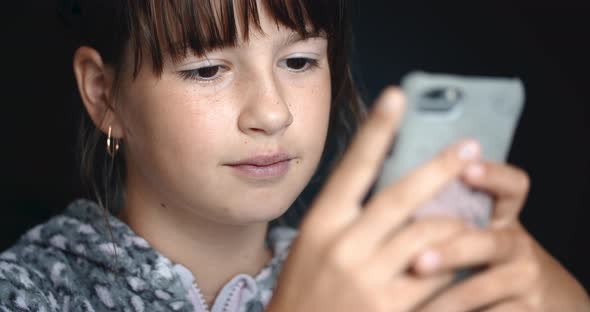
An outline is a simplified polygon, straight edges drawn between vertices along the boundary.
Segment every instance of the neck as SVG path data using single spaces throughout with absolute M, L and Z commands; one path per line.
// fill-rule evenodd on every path
M 201 216 L 189 207 L 180 207 L 171 202 L 164 204 L 157 192 L 143 187 L 132 179 L 128 179 L 126 200 L 124 208 L 119 216 L 126 223 L 140 236 L 147 240 L 152 247 L 172 261 L 183 265 L 191 271 L 201 291 L 210 304 L 224 285 L 237 274 L 243 273 L 255 276 L 272 257 L 271 251 L 266 248 L 265 241 L 268 223 L 263 223 L 244 225 L 231 225 L 219 223 Z

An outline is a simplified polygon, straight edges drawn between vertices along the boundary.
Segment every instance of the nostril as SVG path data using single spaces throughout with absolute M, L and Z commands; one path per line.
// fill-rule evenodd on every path
M 251 131 L 258 132 L 266 132 L 264 129 L 260 128 L 250 128 Z

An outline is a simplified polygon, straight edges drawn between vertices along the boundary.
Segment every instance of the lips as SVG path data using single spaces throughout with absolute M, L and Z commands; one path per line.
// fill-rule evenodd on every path
M 228 164 L 226 165 L 233 169 L 235 173 L 242 177 L 247 177 L 249 182 L 251 178 L 257 180 L 264 179 L 274 179 L 282 177 L 289 171 L 290 163 L 293 157 L 285 153 L 276 153 L 278 154 L 264 155 L 260 155 L 247 158 L 241 160 L 233 163 Z
M 260 155 L 244 159 L 237 162 L 228 164 L 230 166 L 242 166 L 246 165 L 263 167 L 264 166 L 269 166 L 277 163 L 286 161 L 292 159 L 292 157 L 285 153 L 278 153 L 280 154 L 266 155 Z

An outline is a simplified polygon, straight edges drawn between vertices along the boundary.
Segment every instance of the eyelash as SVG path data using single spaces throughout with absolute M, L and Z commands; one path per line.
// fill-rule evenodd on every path
M 207 66 L 195 69 L 181 71 L 178 73 L 182 79 L 187 80 L 193 80 L 198 81 L 204 83 L 213 83 L 222 78 L 220 74 L 216 74 L 214 78 L 203 78 L 199 77 L 199 71 L 205 69 L 210 68 L 214 68 L 218 67 L 221 72 L 225 66 L 221 65 L 215 65 L 213 66 Z M 312 70 L 319 67 L 319 60 L 315 59 L 303 57 L 292 57 L 284 60 L 285 62 L 289 60 L 300 59 L 304 60 L 308 63 L 304 67 L 304 69 L 296 70 L 290 70 L 291 72 L 300 73 Z
M 301 73 L 299 72 L 304 72 L 319 67 L 319 61 L 316 59 L 309 58 L 303 57 L 291 57 L 293 58 L 289 58 L 282 61 L 280 62 L 286 62 L 290 60 L 304 60 L 308 63 L 304 66 L 304 69 L 298 70 L 294 70 L 291 72 Z
M 205 78 L 199 77 L 199 71 L 205 69 L 215 68 L 219 68 L 218 71 L 222 71 L 224 66 L 222 65 L 216 65 L 212 66 L 207 66 L 195 69 L 190 70 L 180 71 L 179 74 L 183 80 L 193 80 L 205 83 L 212 83 L 220 79 L 221 77 L 218 72 L 214 77 L 215 78 Z

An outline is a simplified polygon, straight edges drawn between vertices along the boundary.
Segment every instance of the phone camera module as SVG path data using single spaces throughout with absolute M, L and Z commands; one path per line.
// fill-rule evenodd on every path
M 423 111 L 436 113 L 437 112 L 451 112 L 461 99 L 462 99 L 463 95 L 459 88 L 448 86 L 450 87 L 437 87 L 431 88 L 422 93 L 418 102 L 418 109 Z

